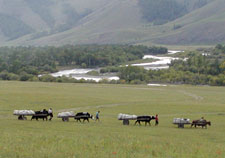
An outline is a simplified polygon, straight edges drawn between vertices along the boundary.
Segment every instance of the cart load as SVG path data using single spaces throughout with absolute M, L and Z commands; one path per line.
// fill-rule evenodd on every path
M 69 121 L 69 120 L 70 117 L 74 118 L 75 117 L 75 113 L 72 111 L 68 112 L 64 112 L 58 113 L 58 117 L 57 115 L 58 118 L 62 118 L 62 121 Z
M 133 115 L 125 114 L 120 113 L 118 116 L 118 120 L 136 120 L 137 119 L 137 115 Z
M 29 115 L 33 115 L 36 113 L 32 110 L 14 110 L 13 114 L 16 115 L 25 115 L 23 116 Z
M 120 113 L 119 115 L 118 113 L 118 120 L 123 120 L 123 125 L 129 125 L 129 120 L 136 120 L 137 119 L 137 115 L 133 115 L 125 114 Z
M 186 124 L 190 124 L 190 119 L 182 118 L 174 118 L 173 123 L 175 124 L 182 123 Z
M 69 117 L 74 117 L 75 115 L 76 114 L 72 111 L 68 112 L 64 112 L 58 113 L 58 118 Z
M 173 120 L 173 124 L 178 125 L 178 128 L 184 128 L 184 125 L 189 124 L 191 124 L 190 119 L 184 118 L 174 118 Z
M 18 120 L 27 120 L 27 117 L 25 116 L 32 116 L 36 113 L 32 110 L 14 110 L 13 115 L 14 115 L 18 116 Z

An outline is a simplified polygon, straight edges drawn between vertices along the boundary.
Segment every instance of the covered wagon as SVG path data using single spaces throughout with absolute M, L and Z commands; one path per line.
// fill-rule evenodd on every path
M 184 118 L 174 118 L 173 120 L 173 124 L 177 125 L 179 129 L 180 128 L 184 128 L 184 125 L 191 124 L 190 119 Z
M 74 118 L 75 117 L 75 113 L 72 111 L 68 112 L 62 112 L 58 113 L 58 116 L 57 117 L 62 119 L 62 121 L 67 122 L 69 121 L 69 118 Z
M 18 120 L 27 120 L 27 117 L 25 116 L 31 116 L 35 115 L 35 112 L 32 110 L 14 110 L 13 115 L 14 115 L 18 116 Z
M 124 114 L 120 113 L 119 115 L 118 113 L 118 120 L 122 120 L 123 121 L 123 125 L 129 125 L 129 120 L 137 120 L 137 115 Z
M 40 111 L 26 110 L 14 110 L 13 115 L 14 115 L 18 116 L 18 120 L 27 120 L 27 116 L 31 116 L 31 120 L 34 119 L 39 120 L 37 119 L 42 119 L 47 121 L 48 120 L 47 118 L 49 115 L 48 111 L 45 109 Z

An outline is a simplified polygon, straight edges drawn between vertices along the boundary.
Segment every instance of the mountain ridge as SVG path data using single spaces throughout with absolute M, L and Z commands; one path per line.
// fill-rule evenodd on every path
M 139 0 L 113 0 L 109 1 L 105 0 L 85 0 L 81 2 L 77 0 L 73 1 L 69 0 L 65 2 L 49 0 L 42 0 L 43 3 L 47 1 L 52 4 L 49 11 L 54 18 L 54 24 L 48 25 L 42 20 L 38 22 L 41 17 L 36 13 L 30 13 L 31 9 L 25 6 L 27 0 L 17 0 L 25 5 L 21 7 L 35 17 L 34 20 L 40 25 L 30 24 L 33 31 L 15 39 L 10 40 L 0 29 L 0 45 L 33 45 L 37 46 L 50 45 L 81 44 L 134 44 L 138 43 L 149 44 L 177 45 L 208 44 L 224 43 L 225 39 L 225 28 L 223 28 L 225 19 L 223 15 L 225 15 L 225 2 L 222 0 L 197 0 L 199 1 L 190 0 L 188 4 L 184 4 L 187 2 L 175 0 L 190 7 L 187 14 L 160 25 L 155 25 L 154 22 L 150 22 L 144 19 L 142 9 Z M 0 0 L 2 6 L 5 2 L 8 6 L 8 8 L 12 7 L 13 2 L 11 2 L 11 6 L 4 0 Z M 20 13 L 20 17 L 23 19 L 29 19 L 29 17 L 24 18 L 24 14 Z M 68 8 L 67 13 L 65 13 L 63 9 Z M 13 12 L 18 13 L 19 9 Z M 6 13 L 7 12 L 0 11 L 0 13 Z M 89 6 L 88 8 L 84 6 Z

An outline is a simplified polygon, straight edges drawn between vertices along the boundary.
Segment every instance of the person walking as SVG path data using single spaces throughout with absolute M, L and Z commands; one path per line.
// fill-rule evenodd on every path
M 156 114 L 155 119 L 155 126 L 157 126 L 159 124 L 158 115 L 159 114 Z
M 50 117 L 49 121 L 51 121 L 53 117 L 53 111 L 51 107 L 48 111 L 48 113 Z
M 99 119 L 99 115 L 100 111 L 97 111 L 96 114 L 96 122 L 97 120 L 100 121 Z

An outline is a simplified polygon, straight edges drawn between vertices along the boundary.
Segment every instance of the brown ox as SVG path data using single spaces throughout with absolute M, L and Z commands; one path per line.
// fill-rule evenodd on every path
M 207 128 L 207 125 L 211 126 L 211 122 L 210 121 L 202 120 L 193 120 L 191 125 L 192 126 L 190 127 L 195 126 L 195 128 L 198 126 L 202 126 L 203 129 L 203 127 Z

